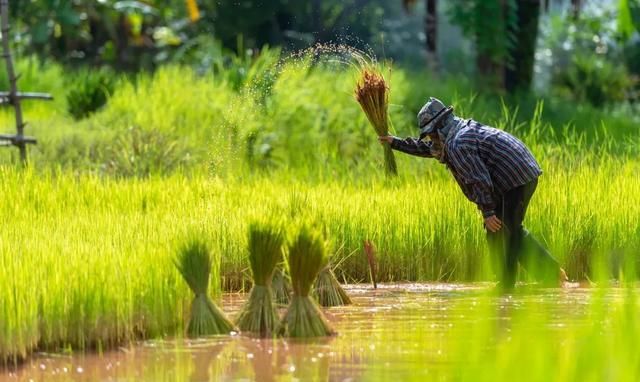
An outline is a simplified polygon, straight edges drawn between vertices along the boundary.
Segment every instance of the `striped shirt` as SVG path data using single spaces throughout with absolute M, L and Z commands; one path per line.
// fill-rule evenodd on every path
M 471 201 L 477 204 L 485 218 L 496 213 L 497 201 L 500 196 L 512 189 L 530 182 L 543 173 L 532 154 L 520 140 L 510 134 L 500 130 L 482 125 L 476 121 L 468 120 L 466 125 L 446 140 L 444 162 L 453 175 L 466 197 Z M 396 150 L 412 155 L 429 158 L 434 156 L 431 149 L 431 142 L 425 142 L 415 138 L 399 139 L 394 137 L 391 147 Z

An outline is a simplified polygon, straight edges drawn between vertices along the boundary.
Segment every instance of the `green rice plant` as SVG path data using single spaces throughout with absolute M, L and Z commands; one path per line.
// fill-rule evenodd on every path
M 215 304 L 207 294 L 212 263 L 210 250 L 206 242 L 196 237 L 191 237 L 180 249 L 175 264 L 184 279 L 194 293 L 195 297 L 192 302 L 191 312 L 189 322 L 187 328 L 187 335 L 192 338 L 203 336 L 212 335 L 228 334 L 234 329 L 233 324 L 226 318 L 224 314 Z
M 318 232 L 304 226 L 298 231 L 293 241 L 289 246 L 288 255 L 288 261 L 293 290 L 293 297 L 281 324 L 280 333 L 288 337 L 301 338 L 330 336 L 335 333 L 324 316 L 318 305 L 310 295 L 312 285 L 318 273 L 327 263 L 327 256 L 324 239 Z
M 284 237 L 282 229 L 276 225 L 253 222 L 249 227 L 249 260 L 252 272 L 254 284 L 251 290 L 249 298 L 244 304 L 236 320 L 238 328 L 243 332 L 255 334 L 263 338 L 272 336 L 275 331 L 278 319 L 277 312 L 274 304 L 271 283 L 275 268 L 282 259 Z
M 330 307 L 346 305 L 350 305 L 352 302 L 350 298 L 337 280 L 330 266 L 325 266 L 319 273 L 314 286 L 314 296 L 322 307 Z
M 107 103 L 108 98 L 113 92 L 115 88 L 113 74 L 105 71 L 84 72 L 73 81 L 71 89 L 66 96 L 68 112 L 74 119 L 79 120 L 87 117 L 101 108 Z
M 291 284 L 289 279 L 285 272 L 284 264 L 282 264 L 277 266 L 272 279 L 272 290 L 274 299 L 277 304 L 287 305 L 290 301 L 291 291 Z

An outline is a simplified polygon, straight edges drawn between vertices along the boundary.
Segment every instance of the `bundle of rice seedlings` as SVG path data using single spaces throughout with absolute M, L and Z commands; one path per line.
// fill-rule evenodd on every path
M 280 333 L 286 336 L 301 338 L 328 336 L 334 333 L 319 307 L 310 295 L 312 285 L 318 273 L 327 264 L 327 255 L 324 240 L 320 234 L 303 226 L 298 233 L 294 241 L 290 244 L 289 249 L 288 261 L 293 291 L 293 295 L 289 306 L 281 324 Z
M 249 257 L 254 283 L 248 299 L 243 306 L 237 319 L 238 328 L 244 332 L 253 333 L 265 338 L 273 335 L 278 321 L 277 312 L 275 307 L 271 288 L 272 276 L 277 265 L 282 259 L 284 237 L 281 229 L 272 226 L 254 223 L 249 227 Z
M 314 294 L 319 304 L 325 307 L 332 307 L 336 306 L 349 305 L 352 303 L 349 297 L 336 278 L 330 266 L 326 266 L 319 273 L 315 283 Z
M 382 74 L 373 67 L 364 67 L 361 71 L 359 80 L 356 84 L 355 97 L 378 136 L 386 136 L 389 132 L 388 108 L 389 98 L 389 89 Z M 387 174 L 392 175 L 397 175 L 397 166 L 393 152 L 389 144 L 385 142 L 383 145 L 385 168 Z
M 282 265 L 277 266 L 272 279 L 272 290 L 274 299 L 277 304 L 281 304 L 285 305 L 290 302 L 291 286 L 290 282 L 287 275 L 285 273 L 284 266 Z
M 211 254 L 206 242 L 194 236 L 188 240 L 180 249 L 174 262 L 177 268 L 195 295 L 195 297 L 192 302 L 190 318 L 187 328 L 187 335 L 191 338 L 210 335 L 229 334 L 234 328 L 233 324 L 227 319 L 222 311 L 216 306 L 207 293 L 212 265 L 212 259 Z

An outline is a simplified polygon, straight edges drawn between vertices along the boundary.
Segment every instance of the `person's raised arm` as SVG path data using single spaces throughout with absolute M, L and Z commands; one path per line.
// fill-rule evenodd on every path
M 383 136 L 378 138 L 381 143 L 389 143 L 392 149 L 416 156 L 430 158 L 435 157 L 431 149 L 432 145 L 432 142 L 425 142 L 419 139 L 409 137 L 405 139 L 401 139 L 393 136 Z

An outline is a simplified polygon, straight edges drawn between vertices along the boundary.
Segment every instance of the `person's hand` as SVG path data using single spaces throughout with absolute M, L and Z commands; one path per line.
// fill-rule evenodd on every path
M 391 144 L 393 140 L 393 136 L 388 135 L 386 136 L 379 136 L 378 139 L 381 144 L 382 144 L 386 143 Z
M 484 219 L 484 223 L 488 230 L 495 233 L 496 232 L 500 230 L 502 226 L 502 223 L 500 219 L 499 219 L 494 215 L 493 215 Z

